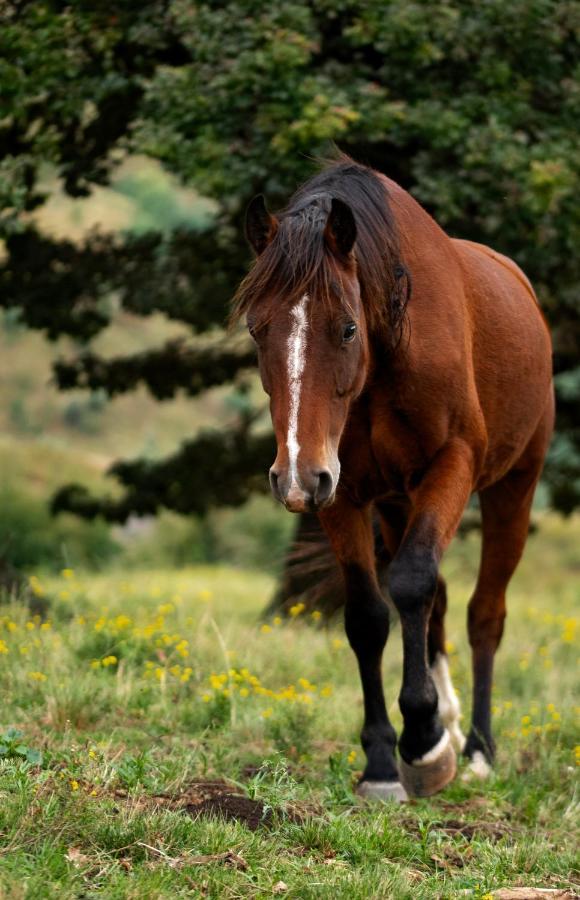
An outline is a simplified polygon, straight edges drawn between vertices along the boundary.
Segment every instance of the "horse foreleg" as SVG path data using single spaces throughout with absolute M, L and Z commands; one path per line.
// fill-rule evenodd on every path
M 364 722 L 361 734 L 361 742 L 367 758 L 367 763 L 357 789 L 359 795 L 373 799 L 404 801 L 407 795 L 401 784 L 395 759 L 396 734 L 389 720 L 385 704 L 381 670 L 382 656 L 389 632 L 389 610 L 378 586 L 375 569 L 374 544 L 370 507 L 360 511 L 338 498 L 334 505 L 320 514 L 320 519 L 328 535 L 342 569 L 346 586 L 345 629 L 350 644 L 357 658 L 362 686 L 364 703 Z
M 403 680 L 399 702 L 405 726 L 399 741 L 401 779 L 408 792 L 421 796 L 427 796 L 443 788 L 456 774 L 456 759 L 449 732 L 442 723 L 438 709 L 438 695 L 429 664 L 427 643 L 428 625 L 437 586 L 439 559 L 455 532 L 471 491 L 473 472 L 473 460 L 470 448 L 462 441 L 454 440 L 440 451 L 417 487 L 410 495 L 412 508 L 404 538 L 389 568 L 389 592 L 400 614 L 403 640 Z

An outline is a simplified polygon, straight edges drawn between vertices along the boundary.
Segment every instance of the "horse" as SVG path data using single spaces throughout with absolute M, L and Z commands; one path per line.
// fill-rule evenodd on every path
M 364 701 L 364 721 L 360 737 L 367 763 L 356 790 L 367 799 L 404 801 L 410 796 L 429 796 L 443 789 L 457 774 L 457 754 L 465 754 L 467 777 L 488 777 L 495 755 L 490 709 L 494 657 L 504 630 L 507 586 L 521 557 L 527 537 L 531 504 L 553 428 L 554 414 L 550 335 L 527 275 L 511 259 L 479 243 L 449 237 L 409 193 L 382 174 L 343 155 L 327 163 L 297 190 L 283 211 L 271 215 L 261 194 L 247 208 L 245 232 L 257 258 L 234 296 L 233 320 L 244 316 L 256 345 L 261 382 L 268 395 L 278 452 L 268 475 L 274 496 L 292 513 L 316 512 L 343 573 L 346 598 L 344 617 L 346 634 L 357 659 Z M 461 731 L 459 702 L 451 681 L 445 643 L 446 585 L 438 570 L 442 556 L 456 532 L 465 507 L 475 492 L 480 498 L 482 541 L 480 568 L 467 615 L 473 679 L 472 723 L 466 738 Z M 372 517 L 378 517 L 389 559 L 388 592 L 401 620 L 403 668 L 399 703 L 404 726 L 398 741 L 386 709 L 381 670 L 382 656 L 389 632 L 389 607 L 377 584 Z

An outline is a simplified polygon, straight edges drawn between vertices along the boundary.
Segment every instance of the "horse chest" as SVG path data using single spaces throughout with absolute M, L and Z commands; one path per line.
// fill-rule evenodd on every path
M 383 400 L 379 408 L 373 408 L 366 400 L 350 418 L 341 444 L 340 453 L 342 472 L 341 480 L 353 496 L 360 502 L 393 496 L 401 497 L 406 495 L 424 469 L 428 458 L 422 445 L 420 437 L 413 429 L 406 416 Z

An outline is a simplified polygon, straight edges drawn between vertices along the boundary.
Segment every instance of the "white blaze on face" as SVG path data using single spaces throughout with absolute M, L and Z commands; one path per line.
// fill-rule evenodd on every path
M 298 418 L 301 395 L 301 381 L 305 363 L 306 339 L 306 334 L 308 326 L 307 315 L 307 306 L 309 298 L 306 293 L 291 311 L 291 321 L 292 325 L 288 341 L 288 366 L 289 408 L 287 442 L 289 460 L 290 478 L 289 491 L 298 483 L 297 472 L 297 463 L 300 446 L 298 442 Z

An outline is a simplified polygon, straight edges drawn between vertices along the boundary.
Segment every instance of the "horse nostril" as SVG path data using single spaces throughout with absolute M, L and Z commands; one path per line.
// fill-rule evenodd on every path
M 274 497 L 280 501 L 282 500 L 280 493 L 278 482 L 279 474 L 278 472 L 271 468 L 269 472 L 269 478 L 272 494 L 273 492 Z
M 317 506 L 323 505 L 332 495 L 334 486 L 332 476 L 329 470 L 324 469 L 317 474 L 318 482 L 314 498 Z

